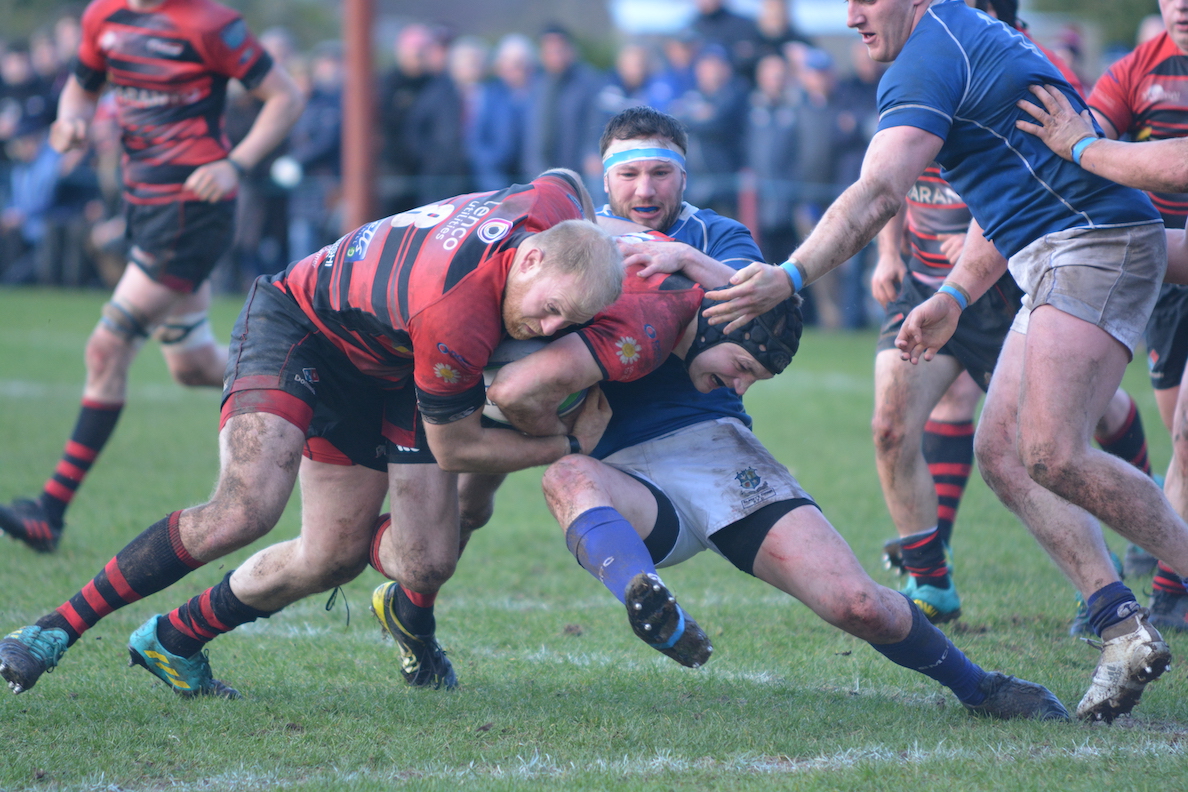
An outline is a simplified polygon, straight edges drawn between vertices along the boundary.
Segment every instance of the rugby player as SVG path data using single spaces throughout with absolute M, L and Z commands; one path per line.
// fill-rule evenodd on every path
M 233 331 L 220 428 L 221 472 L 210 502 L 169 514 L 127 545 L 83 589 L 46 616 L 0 641 L 0 671 L 15 693 L 29 689 L 86 630 L 117 608 L 161 590 L 198 567 L 264 536 L 278 520 L 301 470 L 302 540 L 284 545 L 285 579 L 270 579 L 267 569 L 244 568 L 164 617 L 153 616 L 131 635 L 131 658 L 182 694 L 238 695 L 213 677 L 201 647 L 209 638 L 261 617 L 306 594 L 329 589 L 364 569 L 376 516 L 389 489 L 398 503 L 402 479 L 388 476 L 389 463 L 422 460 L 437 474 L 436 487 L 415 493 L 418 500 L 438 499 L 442 512 L 456 507 L 456 471 L 503 472 L 552 462 L 566 454 L 594 448 L 609 416 L 602 398 L 588 398 L 571 432 L 539 438 L 482 427 L 483 365 L 504 334 L 519 338 L 551 335 L 565 327 L 586 322 L 620 294 L 622 279 L 621 256 L 609 236 L 590 221 L 594 208 L 576 173 L 558 170 L 502 191 L 462 196 L 370 223 L 278 274 L 257 279 Z M 422 649 L 441 653 L 431 634 Z
M 131 244 L 129 262 L 85 347 L 86 378 L 79 415 L 61 458 L 38 499 L 17 499 L 9 506 L 0 506 L 0 529 L 39 552 L 53 552 L 62 536 L 65 511 L 113 432 L 125 402 L 128 370 L 146 338 L 156 337 L 173 378 L 187 386 L 221 386 L 227 349 L 215 340 L 206 315 L 212 298 L 208 276 L 233 239 L 234 201 L 240 178 L 283 140 L 302 111 L 305 101 L 294 82 L 253 37 L 239 13 L 211 0 L 94 0 L 83 13 L 80 49 L 61 96 L 49 143 L 59 151 L 86 145 L 89 125 L 104 83 L 111 83 L 124 151 L 122 171 L 127 236 Z M 234 78 L 264 104 L 246 137 L 230 151 L 221 125 L 228 80 Z
M 1179 570 L 1188 570 L 1188 529 L 1149 476 L 1089 445 L 1092 428 L 1112 399 L 1155 301 L 1168 262 L 1163 226 L 1147 196 L 1072 166 L 1015 128 L 1016 119 L 1029 117 L 1014 106 L 1036 82 L 1054 85 L 1076 106 L 1084 105 L 1058 71 L 1021 33 L 955 0 L 848 0 L 848 25 L 858 30 L 875 61 L 894 62 L 879 84 L 880 127 L 867 151 L 861 179 L 840 196 L 809 238 L 779 267 L 755 264 L 736 275 L 731 289 L 709 295 L 731 301 L 708 310 L 716 321 L 734 323 L 783 298 L 853 255 L 893 215 L 913 182 L 935 159 L 985 232 L 968 237 L 962 258 L 938 290 L 906 319 L 896 344 L 909 360 L 930 359 L 950 337 L 963 309 L 993 286 L 1008 267 L 1026 295 L 997 363 L 974 445 L 981 473 L 1000 498 L 1020 518 L 1087 600 L 1092 628 L 1102 639 L 1102 652 L 1090 686 L 1076 711 L 1082 718 L 1108 721 L 1133 709 L 1146 685 L 1169 667 L 1170 651 L 1114 568 L 1095 517 Z
M 1107 138 L 1115 139 L 1125 134 L 1137 141 L 1156 141 L 1183 138 L 1188 132 L 1188 102 L 1183 91 L 1188 70 L 1188 4 L 1178 0 L 1160 0 L 1160 8 L 1165 30 L 1111 66 L 1097 83 L 1089 99 L 1089 108 Z M 1188 389 L 1182 387 L 1188 359 L 1188 286 L 1164 284 L 1145 332 L 1149 372 L 1161 415 L 1173 438 L 1173 457 L 1164 486 L 1168 498 L 1182 517 L 1188 514 Z M 1158 562 L 1152 583 L 1151 622 L 1161 629 L 1188 630 L 1188 593 L 1181 578 L 1166 563 Z M 1148 194 L 1168 229 L 1183 230 L 1188 216 L 1188 185 L 1141 184 L 1124 174 L 1108 174 L 1117 181 L 1154 190 Z M 1177 160 L 1164 160 L 1170 152 L 1153 150 L 1152 164 L 1158 161 L 1160 170 Z M 1092 141 L 1097 131 L 1086 127 L 1078 138 Z M 1081 163 L 1087 165 L 1100 155 L 1100 147 L 1087 145 L 1095 149 L 1088 161 L 1081 157 Z

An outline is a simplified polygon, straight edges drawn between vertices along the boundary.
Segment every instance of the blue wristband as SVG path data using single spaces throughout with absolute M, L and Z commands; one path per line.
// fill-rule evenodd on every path
M 937 293 L 943 293 L 953 298 L 957 303 L 962 311 L 966 309 L 968 305 L 966 298 L 959 290 L 948 284 L 943 284 L 937 289 Z
M 1096 136 L 1081 138 L 1072 148 L 1071 152 L 1072 160 L 1076 165 L 1081 166 L 1081 159 L 1086 148 L 1098 139 Z
M 803 276 L 799 268 L 798 263 L 791 259 L 779 265 L 789 276 L 793 286 L 794 292 L 799 293 L 804 287 Z

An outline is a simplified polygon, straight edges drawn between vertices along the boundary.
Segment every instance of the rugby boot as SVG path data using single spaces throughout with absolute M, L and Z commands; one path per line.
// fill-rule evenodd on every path
M 955 620 L 961 616 L 961 603 L 954 584 L 950 583 L 950 588 L 943 589 L 926 584 L 919 584 L 915 577 L 909 577 L 907 585 L 902 589 L 902 593 L 914 602 L 932 624 L 941 624 Z
M 130 636 L 128 647 L 130 655 L 129 666 L 140 665 L 165 683 L 177 694 L 187 698 L 203 695 L 232 699 L 240 698 L 240 693 L 220 680 L 214 679 L 206 653 L 201 651 L 188 658 L 181 657 L 170 652 L 161 645 L 157 637 L 157 622 L 161 615 L 154 615 Z
M 46 629 L 36 626 L 27 626 L 10 634 L 0 641 L 0 674 L 7 682 L 14 694 L 19 694 L 33 687 L 41 675 L 55 668 L 68 647 L 68 637 L 65 631 L 57 628 Z
M 1077 708 L 1076 715 L 1085 720 L 1111 722 L 1118 716 L 1127 714 L 1138 704 L 1145 686 L 1158 678 L 1170 665 L 1171 653 L 1158 631 L 1151 625 L 1147 609 L 1141 608 L 1134 615 L 1102 632 L 1101 642 L 1086 641 L 1102 652 L 1090 686 Z
M 21 541 L 37 552 L 50 553 L 55 552 L 65 525 L 59 520 L 55 521 L 48 518 L 40 500 L 16 499 L 8 506 L 0 506 L 0 530 L 17 540 Z
M 1152 594 L 1149 621 L 1156 629 L 1183 632 L 1188 632 L 1188 594 L 1180 594 L 1156 590 Z
M 964 705 L 971 713 L 1000 719 L 1025 718 L 1068 721 L 1070 716 L 1063 704 L 1044 686 L 997 672 L 988 672 L 978 688 L 987 698 L 979 705 Z
M 1126 578 L 1141 577 L 1153 575 L 1159 560 L 1144 549 L 1134 544 L 1128 544 L 1123 559 L 1122 568 Z
M 709 639 L 693 619 L 686 614 L 658 576 L 652 573 L 640 572 L 629 582 L 625 594 L 628 619 L 635 634 L 650 646 L 687 667 L 698 668 L 710 659 L 713 648 Z
M 400 655 L 400 668 L 407 685 L 452 690 L 459 684 L 451 663 L 433 634 L 425 635 L 415 635 L 406 630 L 398 619 L 395 599 L 402 594 L 400 584 L 390 581 L 374 589 L 370 609 L 379 622 L 384 633 L 396 642 Z

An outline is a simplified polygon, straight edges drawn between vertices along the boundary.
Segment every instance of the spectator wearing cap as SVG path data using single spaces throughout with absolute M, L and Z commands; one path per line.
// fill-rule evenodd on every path
M 0 282 L 8 284 L 33 282 L 37 276 L 37 250 L 45 237 L 48 214 L 53 206 L 62 156 L 48 145 L 48 131 L 52 118 L 47 105 L 40 113 L 22 114 L 13 125 L 3 149 L 11 163 L 9 173 L 9 198 L 0 215 Z
M 596 112 L 596 97 L 605 82 L 604 76 L 580 60 L 571 34 L 563 27 L 553 25 L 546 28 L 540 38 L 540 58 L 543 74 L 535 89 L 526 145 L 526 158 L 529 173 L 539 173 L 550 168 L 566 168 L 600 177 L 601 167 L 596 141 L 590 135 Z
M 748 83 L 736 74 L 728 53 L 720 44 L 707 44 L 698 55 L 694 67 L 696 83 L 694 91 L 685 94 L 672 108 L 672 114 L 684 123 L 689 134 L 687 165 L 690 178 L 687 196 L 690 203 L 711 209 L 728 216 L 734 216 L 737 206 L 737 174 L 743 163 L 743 139 L 748 103 Z
M 476 117 L 467 141 L 468 154 L 477 190 L 488 191 L 501 189 L 511 183 L 529 180 L 524 163 L 524 146 L 537 67 L 535 48 L 529 39 L 519 34 L 511 34 L 502 39 L 497 49 L 493 64 L 494 76 L 482 85 L 478 100 Z
M 703 42 L 718 44 L 724 48 L 736 73 L 749 81 L 753 75 L 755 65 L 760 54 L 763 37 L 754 20 L 733 12 L 726 8 L 724 0 L 696 0 L 698 13 L 690 26 Z

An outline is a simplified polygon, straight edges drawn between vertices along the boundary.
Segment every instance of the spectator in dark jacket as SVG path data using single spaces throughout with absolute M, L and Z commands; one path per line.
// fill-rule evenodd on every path
M 549 26 L 540 37 L 540 58 L 544 73 L 535 90 L 532 105 L 533 110 L 526 143 L 528 171 L 537 174 L 549 168 L 562 167 L 582 172 L 601 180 L 601 167 L 596 140 L 592 140 L 589 131 L 593 125 L 596 109 L 595 98 L 605 81 L 604 77 L 590 66 L 579 61 L 573 38 L 567 30 L 559 26 Z
M 754 20 L 737 14 L 727 9 L 724 0 L 697 0 L 698 14 L 690 25 L 699 38 L 706 42 L 719 44 L 726 50 L 737 74 L 751 81 L 763 38 Z
M 342 89 L 343 69 L 341 45 L 337 42 L 324 42 L 316 47 L 310 68 L 311 89 L 304 112 L 291 130 L 288 156 L 301 166 L 302 179 L 292 191 L 290 200 L 289 251 L 293 259 L 303 258 L 337 238 L 339 231 L 336 200 L 339 188 L 342 126 Z
M 747 126 L 746 164 L 756 178 L 758 202 L 759 242 L 766 261 L 782 262 L 799 243 L 793 221 L 793 213 L 797 196 L 797 157 L 799 138 L 798 110 L 791 95 L 788 64 L 780 54 L 770 54 L 760 59 L 756 73 L 757 88 L 751 95 Z
M 381 82 L 377 104 L 382 144 L 381 159 L 387 179 L 381 190 L 381 207 L 384 214 L 394 214 L 416 207 L 415 177 L 420 167 L 415 153 L 405 144 L 405 132 L 410 112 L 418 97 L 433 77 L 427 66 L 426 50 L 430 46 L 431 32 L 425 25 L 411 24 L 402 28 L 394 43 L 395 66 L 385 74 Z

